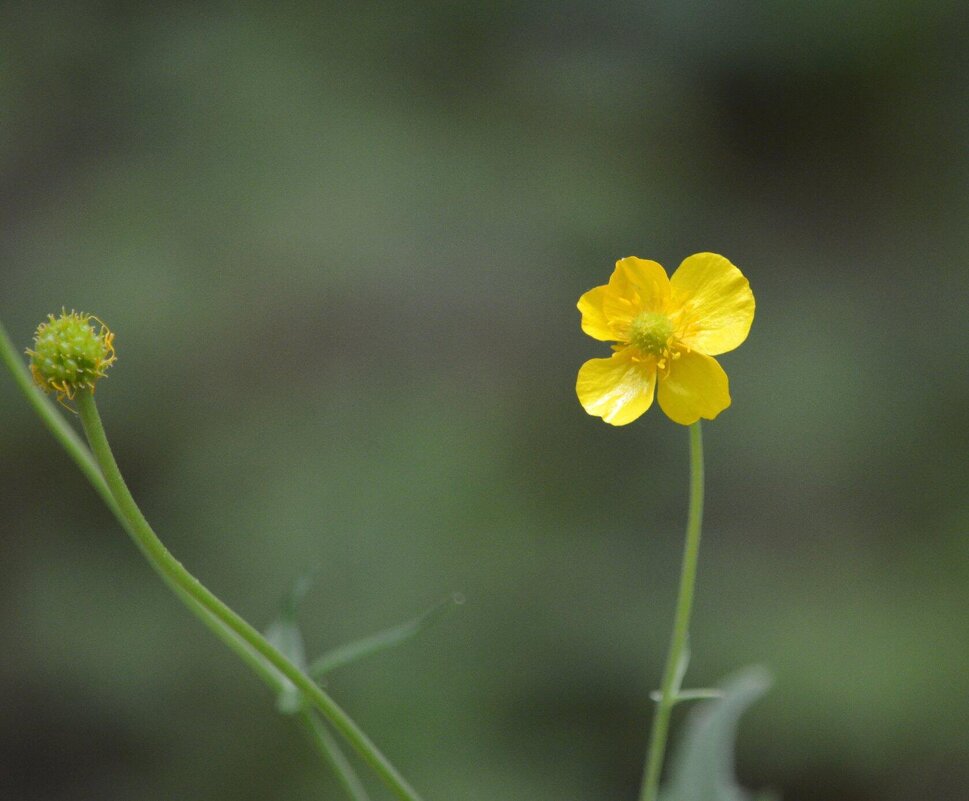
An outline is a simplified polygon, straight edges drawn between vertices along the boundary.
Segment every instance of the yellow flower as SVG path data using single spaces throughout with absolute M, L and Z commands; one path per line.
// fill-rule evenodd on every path
M 656 391 L 661 409 L 676 423 L 690 425 L 701 418 L 712 419 L 731 404 L 727 375 L 713 357 L 732 350 L 745 341 L 754 317 L 755 301 L 746 277 L 729 260 L 717 254 L 701 253 L 687 257 L 669 279 L 661 264 L 631 256 L 618 261 L 608 284 L 583 293 L 578 303 L 583 331 L 598 340 L 616 342 L 612 357 L 588 360 L 579 370 L 576 389 L 579 400 L 588 413 L 616 426 L 633 422 L 651 406 Z

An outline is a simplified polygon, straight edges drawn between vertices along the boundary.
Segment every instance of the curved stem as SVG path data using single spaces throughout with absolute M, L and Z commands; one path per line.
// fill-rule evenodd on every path
M 295 685 L 302 693 L 305 699 L 320 712 L 374 770 L 401 801 L 420 801 L 420 797 L 360 728 L 319 686 L 266 640 L 262 635 L 203 585 L 170 553 L 154 532 L 141 512 L 123 479 L 106 437 L 93 395 L 90 391 L 81 391 L 76 399 L 83 427 L 97 463 L 120 513 L 128 523 L 127 530 L 153 567 L 200 619 L 215 631 L 210 618 L 222 625 Z
M 656 801 L 665 754 L 671 713 L 679 692 L 687 657 L 688 634 L 694 594 L 703 510 L 704 473 L 701 426 L 699 421 L 690 426 L 690 461 L 691 473 L 689 511 L 679 589 L 673 630 L 658 703 L 653 720 L 648 754 L 640 797 L 640 801 Z
M 303 706 L 297 714 L 303 729 L 316 750 L 332 768 L 338 780 L 353 801 L 371 801 L 358 776 L 342 751 L 338 743 L 310 707 Z M 276 696 L 282 690 L 283 682 L 279 674 L 244 640 L 215 617 L 192 597 L 170 582 L 172 588 L 212 632 L 240 657 L 269 688 Z

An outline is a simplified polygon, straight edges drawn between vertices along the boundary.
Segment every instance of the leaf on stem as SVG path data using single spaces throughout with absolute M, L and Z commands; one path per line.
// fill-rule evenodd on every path
M 399 645 L 414 637 L 458 606 L 464 603 L 464 598 L 460 593 L 455 593 L 413 619 L 384 630 L 378 633 L 332 649 L 314 661 L 308 669 L 309 675 L 317 681 L 333 670 L 379 652 Z
M 755 801 L 769 801 L 773 796 L 761 794 L 754 796 L 739 787 L 735 778 L 733 764 L 734 741 L 739 718 L 748 707 L 765 693 L 770 684 L 770 677 L 764 669 L 752 666 L 723 683 L 723 698 L 701 704 L 691 711 L 671 761 L 671 771 L 669 781 L 661 793 L 661 801 Z
M 305 574 L 295 581 L 290 592 L 284 600 L 279 616 L 266 628 L 265 635 L 268 641 L 279 650 L 298 667 L 305 672 L 306 666 L 305 645 L 297 620 L 297 615 L 299 604 L 310 588 L 312 581 L 311 574 Z M 276 702 L 277 710 L 284 714 L 294 714 L 302 708 L 302 694 L 291 681 L 273 668 L 277 675 L 280 687 Z

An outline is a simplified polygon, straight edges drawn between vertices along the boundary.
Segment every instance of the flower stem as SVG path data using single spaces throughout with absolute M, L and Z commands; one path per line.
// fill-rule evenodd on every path
M 303 708 L 299 713 L 299 718 L 308 736 L 321 755 L 330 765 L 342 786 L 353 801 L 370 801 L 370 797 L 363 785 L 332 735 L 314 711 L 308 708 Z
M 127 524 L 126 528 L 151 565 L 195 614 L 229 645 L 233 637 L 243 641 L 257 659 L 262 658 L 297 687 L 307 701 L 321 713 L 371 767 L 400 801 L 420 801 L 420 797 L 358 726 L 319 686 L 265 639 L 262 635 L 203 585 L 169 552 L 145 519 L 124 481 L 107 440 L 92 392 L 84 390 L 78 393 L 76 400 L 84 430 L 98 465 L 114 501 Z M 229 631 L 221 632 L 214 626 L 215 622 Z M 252 668 L 256 660 L 248 659 Z
M 701 426 L 699 420 L 689 427 L 691 472 L 689 509 L 679 589 L 673 630 L 658 703 L 653 720 L 649 748 L 639 801 L 656 801 L 667 743 L 671 713 L 677 699 L 686 664 L 689 627 L 695 587 L 703 508 L 704 472 Z

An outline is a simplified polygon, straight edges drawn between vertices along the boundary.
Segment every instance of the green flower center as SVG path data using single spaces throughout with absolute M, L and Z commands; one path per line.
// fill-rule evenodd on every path
M 656 312 L 643 312 L 634 318 L 630 326 L 629 341 L 641 351 L 657 356 L 661 356 L 668 350 L 673 331 L 673 324 L 666 315 Z

